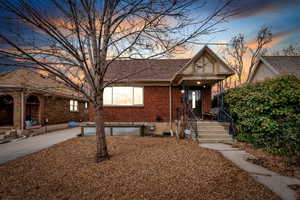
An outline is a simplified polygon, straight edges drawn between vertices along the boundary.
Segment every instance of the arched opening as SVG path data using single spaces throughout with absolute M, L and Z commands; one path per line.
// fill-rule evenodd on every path
M 27 99 L 26 101 L 26 125 L 30 126 L 31 125 L 35 125 L 39 124 L 39 117 L 40 115 L 39 110 L 40 102 L 38 98 L 39 97 L 33 96 L 35 95 L 30 95 Z M 27 123 L 29 120 L 30 122 L 31 123 Z
M 4 95 L 0 96 L 0 126 L 12 126 L 14 125 L 13 120 L 13 114 L 14 106 L 13 97 L 9 95 Z

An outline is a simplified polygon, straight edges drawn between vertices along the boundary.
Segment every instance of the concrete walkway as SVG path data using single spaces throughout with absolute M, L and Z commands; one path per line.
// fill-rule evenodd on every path
M 80 133 L 80 127 L 75 127 L 77 128 L 73 128 L 56 131 L 52 132 L 42 135 L 31 137 L 25 139 L 12 141 L 13 142 L 2 144 L 0 144 L 0 164 L 7 162 L 7 161 L 15 159 L 21 156 L 27 155 L 31 153 L 36 152 L 56 144 L 74 137 L 76 137 L 76 135 Z
M 230 160 L 235 164 L 242 169 L 246 171 L 256 180 L 260 183 L 265 185 L 280 197 L 285 200 L 297 200 L 296 194 L 297 195 L 295 191 L 289 188 L 288 185 L 296 184 L 300 184 L 300 180 L 296 178 L 293 178 L 280 175 L 267 169 L 257 165 L 251 163 L 247 161 L 247 158 L 253 158 L 254 156 L 244 151 L 240 150 L 236 148 L 233 148 L 229 145 L 218 143 L 211 143 L 205 144 L 200 144 L 201 147 L 212 149 L 221 152 L 223 156 Z

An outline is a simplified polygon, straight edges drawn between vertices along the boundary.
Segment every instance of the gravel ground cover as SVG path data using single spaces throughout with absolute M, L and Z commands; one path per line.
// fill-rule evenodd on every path
M 224 158 L 217 152 L 199 147 L 198 143 L 187 140 L 177 140 L 173 138 L 167 138 L 115 136 L 107 138 L 111 159 L 102 163 L 95 163 L 96 139 L 92 136 L 72 139 L 36 153 L 9 162 L 0 166 L 0 199 L 102 199 L 126 199 L 130 200 L 139 199 L 203 199 L 207 200 L 226 199 L 266 199 L 270 200 L 279 198 L 264 186 L 256 182 L 246 173 Z

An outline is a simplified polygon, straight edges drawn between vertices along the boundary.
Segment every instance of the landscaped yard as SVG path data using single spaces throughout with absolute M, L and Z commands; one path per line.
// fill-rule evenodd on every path
M 110 160 L 98 164 L 94 163 L 96 137 L 84 137 L 72 139 L 50 148 L 10 162 L 0 166 L 0 199 L 131 199 L 234 199 L 279 199 L 270 190 L 254 181 L 248 174 L 238 168 L 214 151 L 200 148 L 197 143 L 186 140 L 178 140 L 171 138 L 113 136 L 108 138 L 109 151 L 112 156 Z

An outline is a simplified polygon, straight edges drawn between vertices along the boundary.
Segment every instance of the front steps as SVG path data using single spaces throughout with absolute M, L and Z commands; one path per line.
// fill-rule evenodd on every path
M 229 123 L 220 122 L 212 121 L 202 121 L 198 120 L 198 121 L 191 122 L 193 127 L 191 131 L 191 135 L 193 140 L 197 140 L 202 143 L 227 143 L 232 144 L 234 141 L 231 135 L 229 135 Z

